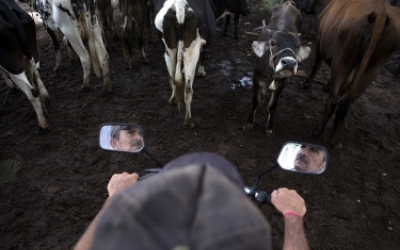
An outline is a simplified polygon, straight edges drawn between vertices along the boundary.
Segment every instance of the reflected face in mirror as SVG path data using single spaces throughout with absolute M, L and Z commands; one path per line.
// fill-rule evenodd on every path
M 111 131 L 111 136 L 110 143 L 113 149 L 123 151 L 139 152 L 144 146 L 144 144 L 140 129 L 134 126 L 113 126 L 113 128 Z
M 324 171 L 326 159 L 325 155 L 325 151 L 321 148 L 313 146 L 306 145 L 302 145 L 300 149 L 297 153 L 294 162 L 294 168 L 301 171 L 308 172 L 312 172 L 316 173 Z

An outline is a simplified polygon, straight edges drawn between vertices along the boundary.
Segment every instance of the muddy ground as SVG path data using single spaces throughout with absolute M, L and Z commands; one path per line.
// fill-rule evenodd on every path
M 100 124 L 107 122 L 138 123 L 143 127 L 148 150 L 165 163 L 183 154 L 196 151 L 209 151 L 221 154 L 236 165 L 247 184 L 251 184 L 262 170 L 272 166 L 283 143 L 289 140 L 308 142 L 323 145 L 329 149 L 330 159 L 327 171 L 321 176 L 300 175 L 277 170 L 262 179 L 260 188 L 271 192 L 280 186 L 295 189 L 304 197 L 308 211 L 304 219 L 307 236 L 311 249 L 400 249 L 400 117 L 399 80 L 392 77 L 397 67 L 399 53 L 395 54 L 361 98 L 354 103 L 340 132 L 344 148 L 331 149 L 325 137 L 311 138 L 309 132 L 322 116 L 327 95 L 322 89 L 329 76 L 329 69 L 325 66 L 317 76 L 318 82 L 308 90 L 301 89 L 299 83 L 306 77 L 297 75 L 289 81 L 279 101 L 275 120 L 276 138 L 268 138 L 264 133 L 267 116 L 266 104 L 260 108 L 253 130 L 243 133 L 241 129 L 251 111 L 253 90 L 251 85 L 241 85 L 240 79 L 252 76 L 254 56 L 251 51 L 251 42 L 257 38 L 244 32 L 253 32 L 268 13 L 254 2 L 252 15 L 241 19 L 241 40 L 234 40 L 232 26 L 226 38 L 222 36 L 222 22 L 218 24 L 216 41 L 210 48 L 206 77 L 195 79 L 192 112 L 195 124 L 195 129 L 183 129 L 184 112 L 178 114 L 177 107 L 166 104 L 170 94 L 167 69 L 162 55 L 163 50 L 152 27 L 154 42 L 146 45 L 150 63 L 129 69 L 118 40 L 116 51 L 110 52 L 111 77 L 113 88 L 111 93 L 101 95 L 102 80 L 92 75 L 90 91 L 81 91 L 82 69 L 80 62 L 69 63 L 66 48 L 62 46 L 63 65 L 59 73 L 51 72 L 55 59 L 52 46 L 43 28 L 38 28 L 38 45 L 41 58 L 41 75 L 51 97 L 51 104 L 48 133 L 38 136 L 33 134 L 38 122 L 33 107 L 22 93 L 9 93 L 3 79 L 0 84 L 0 104 L 5 106 L 0 110 L 0 175 L 2 182 L 0 188 L 0 249 L 69 249 L 76 243 L 107 197 L 106 186 L 112 174 L 124 171 L 142 173 L 146 168 L 155 167 L 155 163 L 144 154 L 109 153 L 98 147 L 98 129 Z M 281 249 L 283 242 L 283 222 L 281 217 L 272 207 L 266 206 L 261 209 L 273 227 L 274 249 Z M 299 67 L 306 75 L 310 72 L 314 54 Z M 121 34 L 122 17 L 117 10 L 115 16 L 117 34 Z

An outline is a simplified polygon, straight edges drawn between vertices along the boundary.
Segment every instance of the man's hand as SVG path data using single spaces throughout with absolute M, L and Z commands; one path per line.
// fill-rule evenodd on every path
M 306 212 L 306 208 L 304 200 L 295 190 L 290 190 L 286 188 L 281 188 L 273 191 L 271 195 L 271 201 L 275 208 L 283 214 L 284 214 L 289 211 L 297 212 L 297 213 L 303 217 Z
M 129 174 L 125 172 L 121 174 L 114 174 L 111 178 L 108 184 L 107 188 L 109 196 L 110 197 L 115 194 L 121 191 L 132 184 L 136 183 L 139 177 L 138 173 Z

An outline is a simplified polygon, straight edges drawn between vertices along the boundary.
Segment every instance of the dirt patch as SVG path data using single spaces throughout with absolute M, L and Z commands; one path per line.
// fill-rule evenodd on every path
M 264 132 L 267 115 L 265 102 L 259 109 L 253 130 L 243 133 L 241 129 L 251 111 L 253 92 L 245 76 L 251 79 L 254 57 L 251 51 L 251 43 L 257 37 L 243 32 L 253 32 L 268 13 L 252 4 L 253 14 L 242 19 L 240 40 L 233 39 L 233 26 L 226 37 L 222 37 L 223 25 L 218 24 L 216 41 L 210 48 L 205 77 L 195 79 L 192 111 L 195 129 L 183 129 L 184 112 L 178 114 L 177 107 L 166 104 L 171 92 L 161 44 L 156 39 L 155 29 L 151 28 L 154 42 L 146 44 L 150 63 L 130 70 L 124 58 L 120 41 L 116 41 L 117 50 L 110 52 L 110 66 L 113 91 L 101 96 L 102 80 L 91 76 L 91 91 L 80 91 L 83 73 L 80 62 L 68 62 L 66 48 L 61 45 L 63 62 L 60 72 L 52 73 L 55 58 L 52 46 L 43 28 L 38 28 L 38 43 L 41 60 L 40 72 L 51 98 L 48 134 L 40 136 L 33 135 L 37 122 L 33 107 L 22 93 L 9 94 L 4 107 L 0 112 L 0 162 L 14 160 L 19 156 L 21 164 L 15 180 L 0 185 L 0 249 L 68 249 L 77 241 L 106 199 L 106 185 L 112 174 L 123 171 L 143 173 L 144 169 L 156 166 L 145 154 L 134 155 L 104 152 L 98 146 L 98 127 L 105 122 L 137 122 L 143 127 L 148 150 L 165 163 L 183 154 L 196 151 L 209 151 L 221 154 L 237 166 L 246 183 L 252 184 L 259 172 L 272 165 L 283 143 L 289 139 L 323 145 L 330 150 L 330 165 L 323 176 L 298 175 L 278 170 L 262 179 L 260 189 L 270 191 L 283 186 L 296 189 L 306 200 L 305 230 L 312 249 L 400 249 L 400 116 L 399 81 L 390 75 L 397 69 L 398 53 L 388 62 L 387 66 L 352 107 L 340 132 L 344 148 L 337 150 L 330 149 L 325 137 L 311 138 L 308 132 L 322 116 L 327 94 L 322 90 L 323 84 L 316 83 L 308 90 L 301 89 L 299 83 L 306 78 L 298 75 L 289 81 L 279 100 L 275 120 L 276 138 L 267 138 Z M 283 242 L 283 225 L 281 216 L 269 206 L 261 208 L 273 227 L 274 249 L 281 249 Z M 317 77 L 319 83 L 327 82 L 330 69 L 325 65 Z M 314 54 L 299 67 L 306 74 L 310 73 Z M 116 33 L 121 34 L 122 17 L 115 11 Z M 0 103 L 4 103 L 7 87 L 1 79 Z M 329 122 L 326 134 L 333 125 Z

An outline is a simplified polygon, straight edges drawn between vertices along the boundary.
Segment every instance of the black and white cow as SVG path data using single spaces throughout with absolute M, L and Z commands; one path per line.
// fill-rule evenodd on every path
M 196 75 L 203 76 L 207 73 L 204 70 L 204 62 L 205 56 L 204 49 L 211 45 L 215 37 L 216 19 L 220 17 L 225 13 L 239 13 L 247 16 L 250 12 L 246 0 L 218 0 L 219 2 L 225 4 L 216 5 L 212 2 L 217 0 L 166 0 L 155 0 L 155 9 L 158 14 L 155 19 L 156 28 L 162 33 L 162 40 L 165 46 L 165 52 L 164 56 L 170 77 L 170 83 L 172 90 L 172 94 L 169 103 L 177 103 L 179 111 L 180 109 L 180 93 L 184 91 L 184 99 L 186 108 L 184 125 L 193 128 L 194 126 L 191 115 L 191 104 L 193 93 L 192 85 L 195 75 L 197 64 L 200 58 L 200 64 Z
M 256 60 L 254 68 L 253 81 L 254 86 L 253 107 L 251 114 L 248 119 L 245 127 L 252 127 L 255 119 L 256 111 L 261 102 L 262 94 L 266 93 L 267 84 L 262 80 L 267 79 L 268 87 L 272 92 L 268 107 L 269 114 L 266 129 L 267 135 L 273 135 L 273 117 L 277 104 L 277 100 L 284 88 L 286 79 L 291 76 L 297 74 L 298 63 L 308 58 L 311 49 L 308 47 L 301 46 L 300 35 L 298 31 L 300 27 L 302 18 L 301 14 L 292 1 L 287 1 L 271 9 L 269 15 L 269 23 L 258 37 L 258 41 L 253 41 L 252 48 L 256 56 Z
M 92 66 L 97 77 L 103 76 L 103 92 L 107 92 L 111 91 L 111 87 L 109 69 L 109 56 L 105 48 L 98 23 L 93 0 L 32 0 L 36 2 L 36 7 L 42 18 L 47 31 L 52 41 L 56 57 L 56 64 L 53 71 L 58 70 L 61 62 L 61 55 L 57 38 L 55 32 L 61 32 L 64 36 L 64 43 L 72 47 L 79 57 L 83 67 L 83 83 L 82 88 L 89 88 L 91 67 Z M 88 41 L 90 54 L 83 44 Z M 72 55 L 70 51 L 70 58 Z
M 36 40 L 36 29 L 34 21 L 29 15 L 18 6 L 14 0 L 0 0 L 0 74 L 5 78 L 6 82 L 10 87 L 14 87 L 13 82 L 23 92 L 31 102 L 35 110 L 38 119 L 39 127 L 38 133 L 43 132 L 48 126 L 45 116 L 49 105 L 49 95 L 40 77 L 38 70 L 39 64 Z

